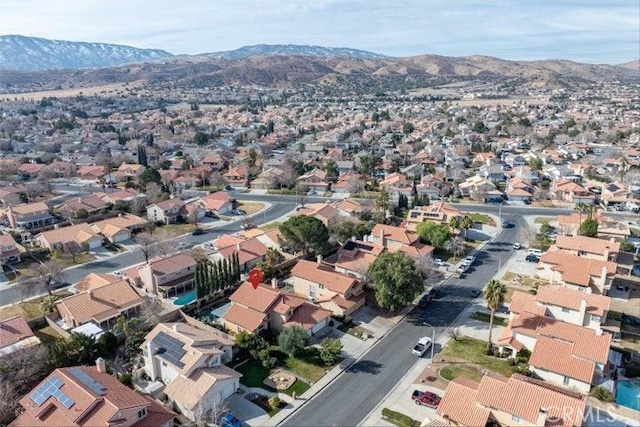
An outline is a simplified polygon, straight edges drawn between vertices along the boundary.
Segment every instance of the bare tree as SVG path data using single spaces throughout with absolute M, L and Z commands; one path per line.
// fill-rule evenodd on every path
M 56 174 L 52 167 L 48 166 L 44 166 L 39 172 L 37 178 L 37 182 L 43 184 L 48 192 L 51 192 L 52 187 L 51 186 L 51 180 L 55 178 Z
M 445 244 L 445 249 L 450 252 L 456 257 L 458 257 L 464 253 L 466 249 L 466 243 L 464 239 L 458 236 L 449 239 Z
M 77 256 L 84 252 L 85 252 L 86 248 L 83 248 L 83 246 L 74 241 L 73 241 L 66 243 L 63 247 L 63 251 L 67 254 L 72 257 L 72 261 L 75 265 Z
M 432 285 L 439 282 L 443 280 L 444 276 L 444 273 L 438 269 L 438 266 L 435 262 L 431 254 L 426 255 L 422 255 L 414 259 L 416 268 L 424 273 L 426 285 Z
M 129 202 L 129 206 L 132 213 L 136 215 L 141 215 L 145 213 L 145 209 L 148 204 L 147 197 L 144 195 L 140 195 L 135 197 Z
M 149 204 L 157 203 L 161 201 L 166 200 L 167 196 L 160 185 L 154 182 L 152 182 L 147 184 L 145 191 Z
M 213 407 L 206 409 L 201 400 L 193 411 L 195 425 L 198 427 L 205 427 L 211 424 L 220 426 L 222 417 L 228 412 L 228 408 L 224 400 L 214 401 Z
M 154 295 L 146 295 L 143 299 L 143 303 L 139 312 L 138 317 L 145 319 L 149 322 L 154 323 L 157 317 L 163 310 L 161 300 Z
M 530 226 L 526 226 L 520 228 L 517 234 L 518 241 L 524 244 L 527 244 L 536 240 L 537 236 L 537 230 L 534 228 Z
M 19 205 L 23 203 L 22 199 L 18 193 L 10 193 L 3 197 L 3 204 L 8 207 L 9 206 L 14 206 Z
M 145 258 L 145 262 L 148 263 L 151 255 L 153 245 L 158 241 L 156 235 L 148 231 L 144 231 L 136 235 L 134 240 L 140 245 L 141 252 L 142 252 Z
M 176 252 L 180 250 L 178 239 L 174 239 L 168 232 L 162 229 L 160 229 L 154 233 L 155 242 L 151 247 L 151 253 L 155 256 L 166 256 Z
M 26 276 L 31 278 L 33 287 L 45 288 L 50 296 L 52 295 L 52 287 L 55 282 L 63 282 L 66 275 L 63 270 L 63 266 L 58 262 L 54 260 L 50 260 L 38 263 L 27 271 Z
M 0 379 L 0 425 L 9 425 L 19 414 L 19 406 L 18 402 L 21 396 L 17 391 L 15 385 L 10 381 L 6 379 Z

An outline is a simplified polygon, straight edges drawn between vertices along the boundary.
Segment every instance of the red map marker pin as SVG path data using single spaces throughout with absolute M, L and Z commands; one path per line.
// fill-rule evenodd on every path
M 255 291 L 259 285 L 262 281 L 262 274 L 261 270 L 257 269 L 254 269 L 249 272 L 249 280 Z

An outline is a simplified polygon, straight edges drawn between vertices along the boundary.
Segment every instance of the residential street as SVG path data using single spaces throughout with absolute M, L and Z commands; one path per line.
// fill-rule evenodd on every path
M 288 426 L 355 426 L 362 422 L 367 416 L 385 397 L 418 360 L 411 353 L 411 348 L 419 337 L 431 334 L 431 329 L 422 323 L 427 322 L 436 327 L 436 340 L 471 301 L 470 290 L 482 288 L 487 281 L 491 279 L 498 269 L 499 260 L 504 264 L 514 253 L 512 246 L 519 228 L 524 222 L 521 217 L 503 212 L 503 218 L 516 222 L 516 227 L 503 230 L 496 240 L 478 254 L 476 262 L 464 279 L 450 279 L 441 286 L 442 296 L 424 308 L 416 308 L 346 372 L 341 375 L 318 395 L 303 406 L 281 425 Z

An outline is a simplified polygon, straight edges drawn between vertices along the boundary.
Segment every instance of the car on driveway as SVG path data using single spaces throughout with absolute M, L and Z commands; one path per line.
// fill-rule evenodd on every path
M 534 255 L 539 258 L 540 257 L 545 253 L 542 250 L 533 248 L 529 248 L 531 249 L 528 249 L 528 254 L 530 254 Z
M 513 249 L 515 250 L 519 250 L 521 247 L 520 243 L 517 242 L 513 244 Z
M 213 243 L 209 242 L 205 242 L 203 245 L 204 248 L 210 250 L 215 250 L 215 247 Z
M 515 224 L 513 222 L 506 220 L 502 222 L 502 228 L 511 228 L 515 226 Z
M 440 396 L 434 393 L 427 391 L 423 392 L 418 390 L 414 390 L 411 397 L 415 404 L 422 406 L 426 406 L 434 409 L 438 407 L 441 400 Z
M 117 270 L 113 272 L 113 275 L 117 277 L 118 278 L 122 279 L 124 276 L 122 272 L 118 270 Z
M 529 262 L 536 263 L 539 261 L 539 257 L 533 254 L 528 254 L 525 258 L 526 261 Z
M 418 340 L 418 341 L 412 350 L 412 354 L 422 357 L 427 350 L 431 347 L 432 343 L 431 338 L 427 337 L 423 337 Z
M 476 258 L 474 255 L 471 255 L 466 257 L 463 263 L 465 265 L 470 266 L 475 262 Z
M 439 258 L 434 258 L 433 260 L 435 264 L 439 267 L 443 267 L 447 265 L 448 264 L 441 259 Z

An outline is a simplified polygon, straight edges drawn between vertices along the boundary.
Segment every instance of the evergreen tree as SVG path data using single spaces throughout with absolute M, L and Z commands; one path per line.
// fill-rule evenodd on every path
M 146 167 L 148 166 L 147 157 L 146 147 L 143 145 L 138 145 L 138 150 L 137 148 L 138 154 L 138 164 L 142 165 Z
M 217 292 L 222 289 L 220 277 L 218 267 L 219 263 L 215 263 L 217 264 L 211 264 L 210 266 L 211 282 L 211 288 L 213 292 Z
M 230 272 L 229 263 L 226 257 L 223 261 L 223 283 L 225 288 L 229 287 L 231 283 L 231 279 Z
M 224 282 L 224 278 L 223 263 L 222 261 L 218 261 L 216 265 L 216 269 L 218 278 L 219 289 L 225 289 L 226 286 Z
M 238 253 L 234 253 L 234 259 L 233 257 L 235 275 L 234 280 L 236 283 L 240 281 L 241 277 L 241 268 L 239 260 L 239 255 Z

